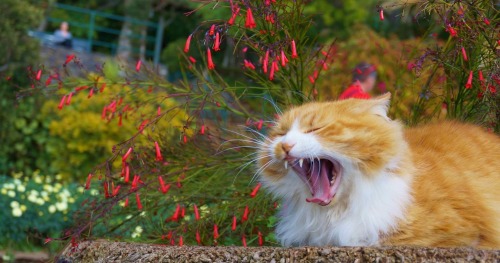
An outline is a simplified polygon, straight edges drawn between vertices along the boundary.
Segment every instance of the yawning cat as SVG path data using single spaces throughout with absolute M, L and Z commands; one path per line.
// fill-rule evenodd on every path
M 262 171 L 261 181 L 267 190 L 283 201 L 276 230 L 277 239 L 285 246 L 313 245 L 318 246 L 334 245 L 347 246 L 391 245 L 446 246 L 473 246 L 489 248 L 500 248 L 500 137 L 475 126 L 456 122 L 447 122 L 403 130 L 402 124 L 387 117 L 390 93 L 371 100 L 352 99 L 333 102 L 314 102 L 293 108 L 283 114 L 277 124 L 273 128 L 260 151 L 259 167 Z

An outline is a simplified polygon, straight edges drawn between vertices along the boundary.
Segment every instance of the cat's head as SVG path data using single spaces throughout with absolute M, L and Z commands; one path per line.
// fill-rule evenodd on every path
M 395 121 L 390 120 L 387 116 L 390 94 L 388 93 L 382 96 L 368 100 L 353 99 L 330 102 L 313 102 L 292 108 L 284 113 L 269 133 L 268 138 L 260 150 L 259 167 L 262 171 L 262 182 L 278 197 L 303 198 L 308 202 L 315 203 L 323 206 L 336 203 L 349 198 L 349 190 L 355 182 L 355 176 L 362 177 L 368 180 L 377 176 L 383 170 L 388 168 L 397 157 L 403 143 L 403 135 L 400 124 Z

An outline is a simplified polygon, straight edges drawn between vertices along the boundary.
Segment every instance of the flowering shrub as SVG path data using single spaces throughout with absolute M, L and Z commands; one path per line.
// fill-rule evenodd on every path
M 83 91 L 87 97 L 107 94 L 101 87 L 119 84 L 119 88 L 111 92 L 100 116 L 107 122 L 118 123 L 128 109 L 126 105 L 140 105 L 150 110 L 139 113 L 136 122 L 137 129 L 130 139 L 113 147 L 111 155 L 87 175 L 78 178 L 88 191 L 98 190 L 100 200 L 87 203 L 74 214 L 79 223 L 63 236 L 76 244 L 78 238 L 103 235 L 114 238 L 144 240 L 175 245 L 193 244 L 208 245 L 227 244 L 250 245 L 275 245 L 273 230 L 276 208 L 281 205 L 259 192 L 260 185 L 255 180 L 260 171 L 253 169 L 256 158 L 255 150 L 282 108 L 332 95 L 322 85 L 321 78 L 328 75 L 332 67 L 346 68 L 333 45 L 319 46 L 308 34 L 312 21 L 303 12 L 309 1 L 232 1 L 205 4 L 211 7 L 224 8 L 231 12 L 225 17 L 202 24 L 189 35 L 180 49 L 185 77 L 178 83 L 167 83 L 156 76 L 153 69 L 139 61 L 133 66 L 122 66 L 119 78 L 106 71 L 98 71 L 91 81 L 80 82 L 34 69 L 31 73 L 35 87 L 45 92 L 44 82 L 54 90 L 59 84 L 71 88 L 73 92 L 62 90 L 63 96 L 59 105 L 61 112 L 70 111 L 67 123 L 55 124 L 54 132 L 58 132 L 68 125 L 78 123 L 83 117 L 70 119 L 79 112 L 71 110 L 77 102 L 67 103 L 72 96 L 80 96 L 82 108 L 90 108 L 92 100 L 86 100 Z M 495 90 L 498 73 L 496 50 L 492 50 L 493 29 L 487 26 L 485 35 L 461 38 L 458 47 L 453 35 L 425 47 L 423 56 L 405 57 L 398 63 L 408 63 L 402 70 L 412 70 L 412 74 L 389 73 L 383 69 L 384 63 L 381 57 L 379 70 L 385 74 L 384 78 L 397 78 L 388 90 L 394 90 L 396 101 L 409 100 L 410 111 L 394 114 L 406 117 L 408 124 L 414 124 L 429 119 L 440 110 L 443 101 L 454 110 L 447 117 L 493 121 L 498 132 L 497 108 L 498 95 Z M 478 7 L 489 10 L 485 0 L 484 5 L 463 7 L 461 20 L 451 20 L 449 16 L 461 5 L 437 3 L 423 6 L 443 23 L 443 29 L 448 25 L 459 28 L 458 23 L 479 25 L 473 13 L 488 16 Z M 234 50 L 240 69 L 246 74 L 230 84 L 221 76 L 222 68 L 217 59 L 219 52 L 228 48 Z M 424 78 L 410 89 L 420 88 L 417 96 L 414 90 L 407 92 L 407 82 L 413 77 Z M 175 98 L 176 102 L 154 111 L 160 99 Z M 494 86 L 479 98 L 472 90 L 481 88 L 484 80 L 485 87 Z M 469 72 L 479 72 L 479 67 L 483 75 L 478 81 L 473 81 Z M 173 125 L 174 129 L 167 129 L 175 116 L 181 116 L 182 123 Z M 383 6 L 374 15 L 385 21 Z M 471 49 L 479 47 L 474 53 L 461 51 L 463 46 Z M 64 67 L 78 63 L 70 56 Z M 136 95 L 150 90 L 151 98 Z M 66 136 L 74 131 L 67 129 L 57 135 Z M 378 43 L 390 50 L 393 43 Z M 193 50 L 197 50 L 202 56 L 192 57 Z M 473 34 L 464 28 L 462 34 Z M 58 82 L 53 84 L 49 82 L 50 77 Z M 75 144 L 75 148 L 87 146 Z
M 0 176 L 0 201 L 4 206 L 0 213 L 0 218 L 2 218 L 2 223 L 0 227 L 0 246 L 6 249 L 17 249 L 30 248 L 35 244 L 41 244 L 40 240 L 48 236 L 58 237 L 64 229 L 67 229 L 74 223 L 72 214 L 77 211 L 86 195 L 88 197 L 90 193 L 85 194 L 83 187 L 73 184 L 62 184 L 60 175 L 54 177 L 41 175 L 37 170 L 32 175 L 26 176 L 21 173 L 15 174 L 11 177 L 4 176 Z M 92 193 L 97 195 L 97 190 Z

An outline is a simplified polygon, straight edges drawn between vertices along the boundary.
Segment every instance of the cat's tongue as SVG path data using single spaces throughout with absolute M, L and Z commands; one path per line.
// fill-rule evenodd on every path
M 308 179 L 309 180 L 309 184 L 313 197 L 305 199 L 307 202 L 316 203 L 320 205 L 328 205 L 335 193 L 331 193 L 331 186 L 329 176 L 333 171 L 332 163 L 328 161 L 317 162 L 315 161 L 312 166 L 311 172 Z

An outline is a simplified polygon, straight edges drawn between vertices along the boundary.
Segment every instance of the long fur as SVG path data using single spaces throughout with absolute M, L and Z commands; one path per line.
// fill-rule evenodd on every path
M 286 246 L 313 245 L 317 246 L 332 245 L 348 246 L 393 245 L 450 246 L 475 246 L 500 249 L 500 161 L 500 138 L 472 125 L 449 122 L 404 130 L 401 124 L 388 118 L 386 113 L 389 100 L 388 95 L 371 100 L 360 100 L 354 99 L 335 102 L 311 103 L 286 111 L 269 135 L 270 140 L 261 147 L 259 165 L 263 174 L 260 179 L 267 190 L 283 201 L 276 230 L 277 238 Z M 298 158 L 314 158 L 327 157 L 336 159 L 342 167 L 342 177 L 339 190 L 328 206 L 305 202 L 311 191 L 293 170 L 284 166 L 283 144 L 292 145 L 289 155 Z

